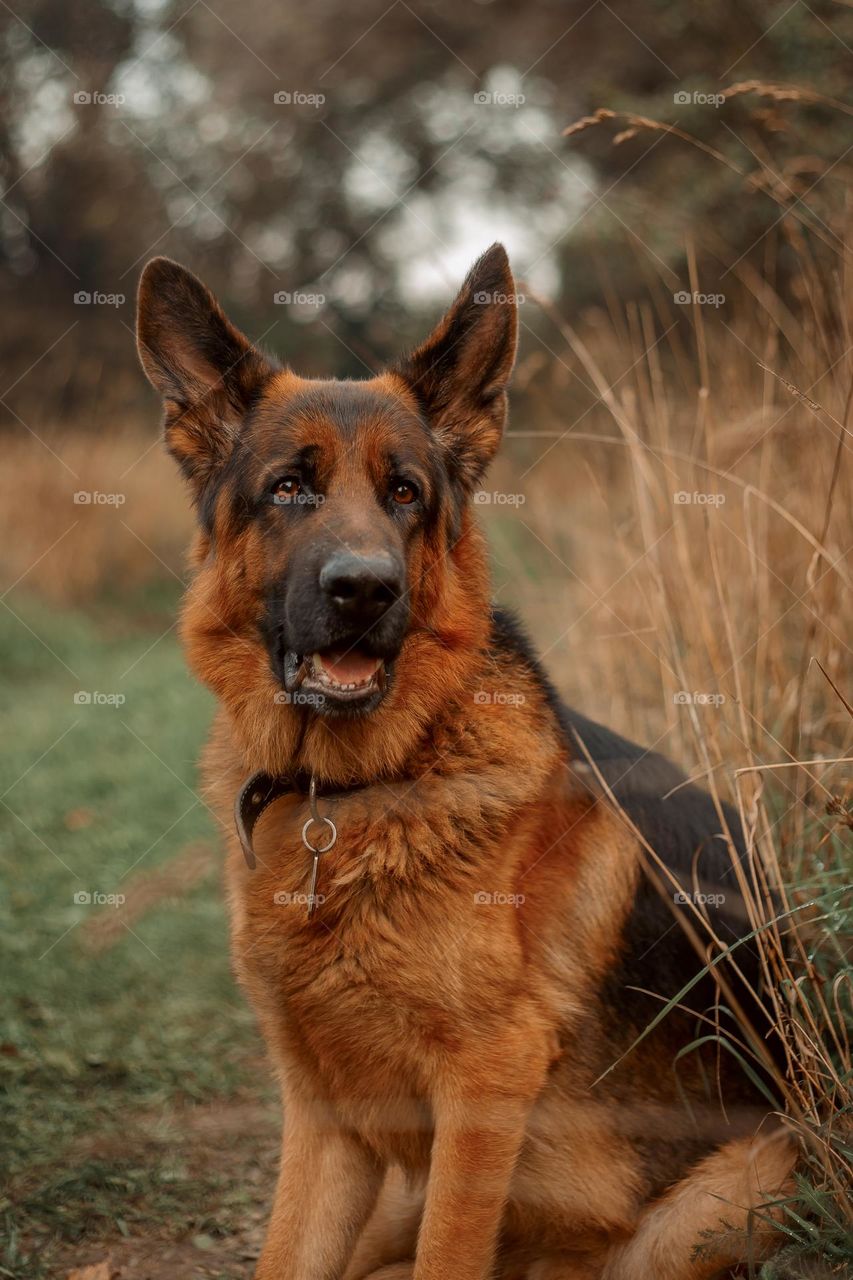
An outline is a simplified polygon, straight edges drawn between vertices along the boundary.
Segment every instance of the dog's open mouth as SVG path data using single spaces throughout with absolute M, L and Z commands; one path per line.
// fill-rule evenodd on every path
M 387 668 L 384 659 L 367 653 L 357 646 L 338 646 L 305 655 L 288 653 L 285 660 L 285 687 L 292 696 L 300 695 L 307 703 L 312 695 L 320 695 L 332 705 L 359 704 L 372 700 L 385 691 L 387 680 Z

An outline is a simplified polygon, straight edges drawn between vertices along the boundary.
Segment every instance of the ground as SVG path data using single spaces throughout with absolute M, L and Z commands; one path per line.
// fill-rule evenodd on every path
M 96 1195 L 104 1195 L 106 1202 L 139 1191 L 139 1198 L 132 1202 L 132 1221 L 95 1223 L 79 1242 L 58 1244 L 52 1251 L 53 1274 L 61 1276 L 105 1261 L 124 1280 L 159 1280 L 166 1277 L 215 1277 L 221 1280 L 240 1280 L 249 1276 L 260 1251 L 278 1145 L 279 1121 L 275 1106 L 236 1098 L 189 1108 L 179 1108 L 134 1117 L 129 1129 L 81 1141 L 70 1154 L 74 1169 L 68 1178 L 79 1206 L 93 1207 Z
M 2 610 L 0 638 L 7 668 L 0 821 L 5 892 L 2 902 L 2 1027 L 4 1192 L 0 1204 L 0 1276 L 40 1280 L 109 1258 L 124 1280 L 165 1276 L 250 1276 L 275 1176 L 279 1125 L 276 1091 L 254 1022 L 230 975 L 217 832 L 195 789 L 197 756 L 213 706 L 187 675 L 171 626 L 177 602 L 171 595 L 88 615 L 61 613 L 15 595 L 14 615 Z

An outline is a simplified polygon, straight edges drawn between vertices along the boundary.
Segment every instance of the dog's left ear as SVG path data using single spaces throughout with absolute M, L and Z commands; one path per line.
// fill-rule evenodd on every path
M 501 244 L 495 244 L 475 263 L 452 306 L 429 338 L 394 369 L 417 399 L 433 429 L 446 448 L 451 469 L 466 491 L 473 490 L 498 448 L 507 416 L 507 390 L 515 357 L 517 338 L 517 312 L 515 287 L 506 252 Z

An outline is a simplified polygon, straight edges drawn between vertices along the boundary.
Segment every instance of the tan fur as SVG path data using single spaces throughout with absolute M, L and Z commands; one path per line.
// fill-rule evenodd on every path
M 613 1254 L 604 1269 L 602 1280 L 690 1280 L 707 1280 L 725 1267 L 746 1260 L 756 1263 L 767 1257 L 778 1244 L 778 1235 L 769 1221 L 778 1216 L 771 1203 L 793 1191 L 791 1175 L 796 1159 L 795 1146 L 784 1133 L 774 1132 L 769 1136 L 731 1142 L 699 1164 L 692 1174 L 643 1215 L 633 1239 Z M 696 1254 L 697 1243 L 703 1247 Z
M 632 1234 L 625 1242 L 596 1251 L 565 1250 L 526 1264 L 508 1249 L 498 1261 L 498 1280 L 709 1280 L 742 1261 L 761 1262 L 778 1246 L 778 1236 L 771 1223 L 779 1216 L 774 1202 L 793 1191 L 791 1173 L 797 1157 L 794 1144 L 778 1130 L 765 1137 L 732 1141 L 701 1162 L 689 1176 L 642 1213 Z M 411 1280 L 415 1273 L 414 1255 L 422 1198 L 397 1178 L 390 1178 L 343 1280 Z

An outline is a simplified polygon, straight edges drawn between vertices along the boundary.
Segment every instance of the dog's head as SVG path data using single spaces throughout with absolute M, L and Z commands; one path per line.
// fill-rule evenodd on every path
M 461 656 L 481 639 L 488 592 L 480 542 L 468 510 L 470 498 L 498 446 L 504 425 L 517 326 L 513 282 L 505 252 L 497 244 L 477 262 L 445 317 L 424 344 L 383 375 L 361 382 L 301 378 L 261 351 L 230 323 L 209 291 L 189 271 L 162 257 L 147 264 L 139 286 L 138 347 L 145 372 L 164 399 L 166 442 L 191 485 L 199 519 L 196 568 L 183 630 L 194 666 L 241 721 L 245 742 L 272 735 L 258 725 L 264 697 L 290 743 L 300 722 L 304 741 L 347 741 L 350 752 L 367 749 L 373 736 L 361 721 L 383 721 L 395 706 L 404 721 L 423 725 L 436 693 L 423 685 L 440 681 L 445 694 L 459 681 Z

